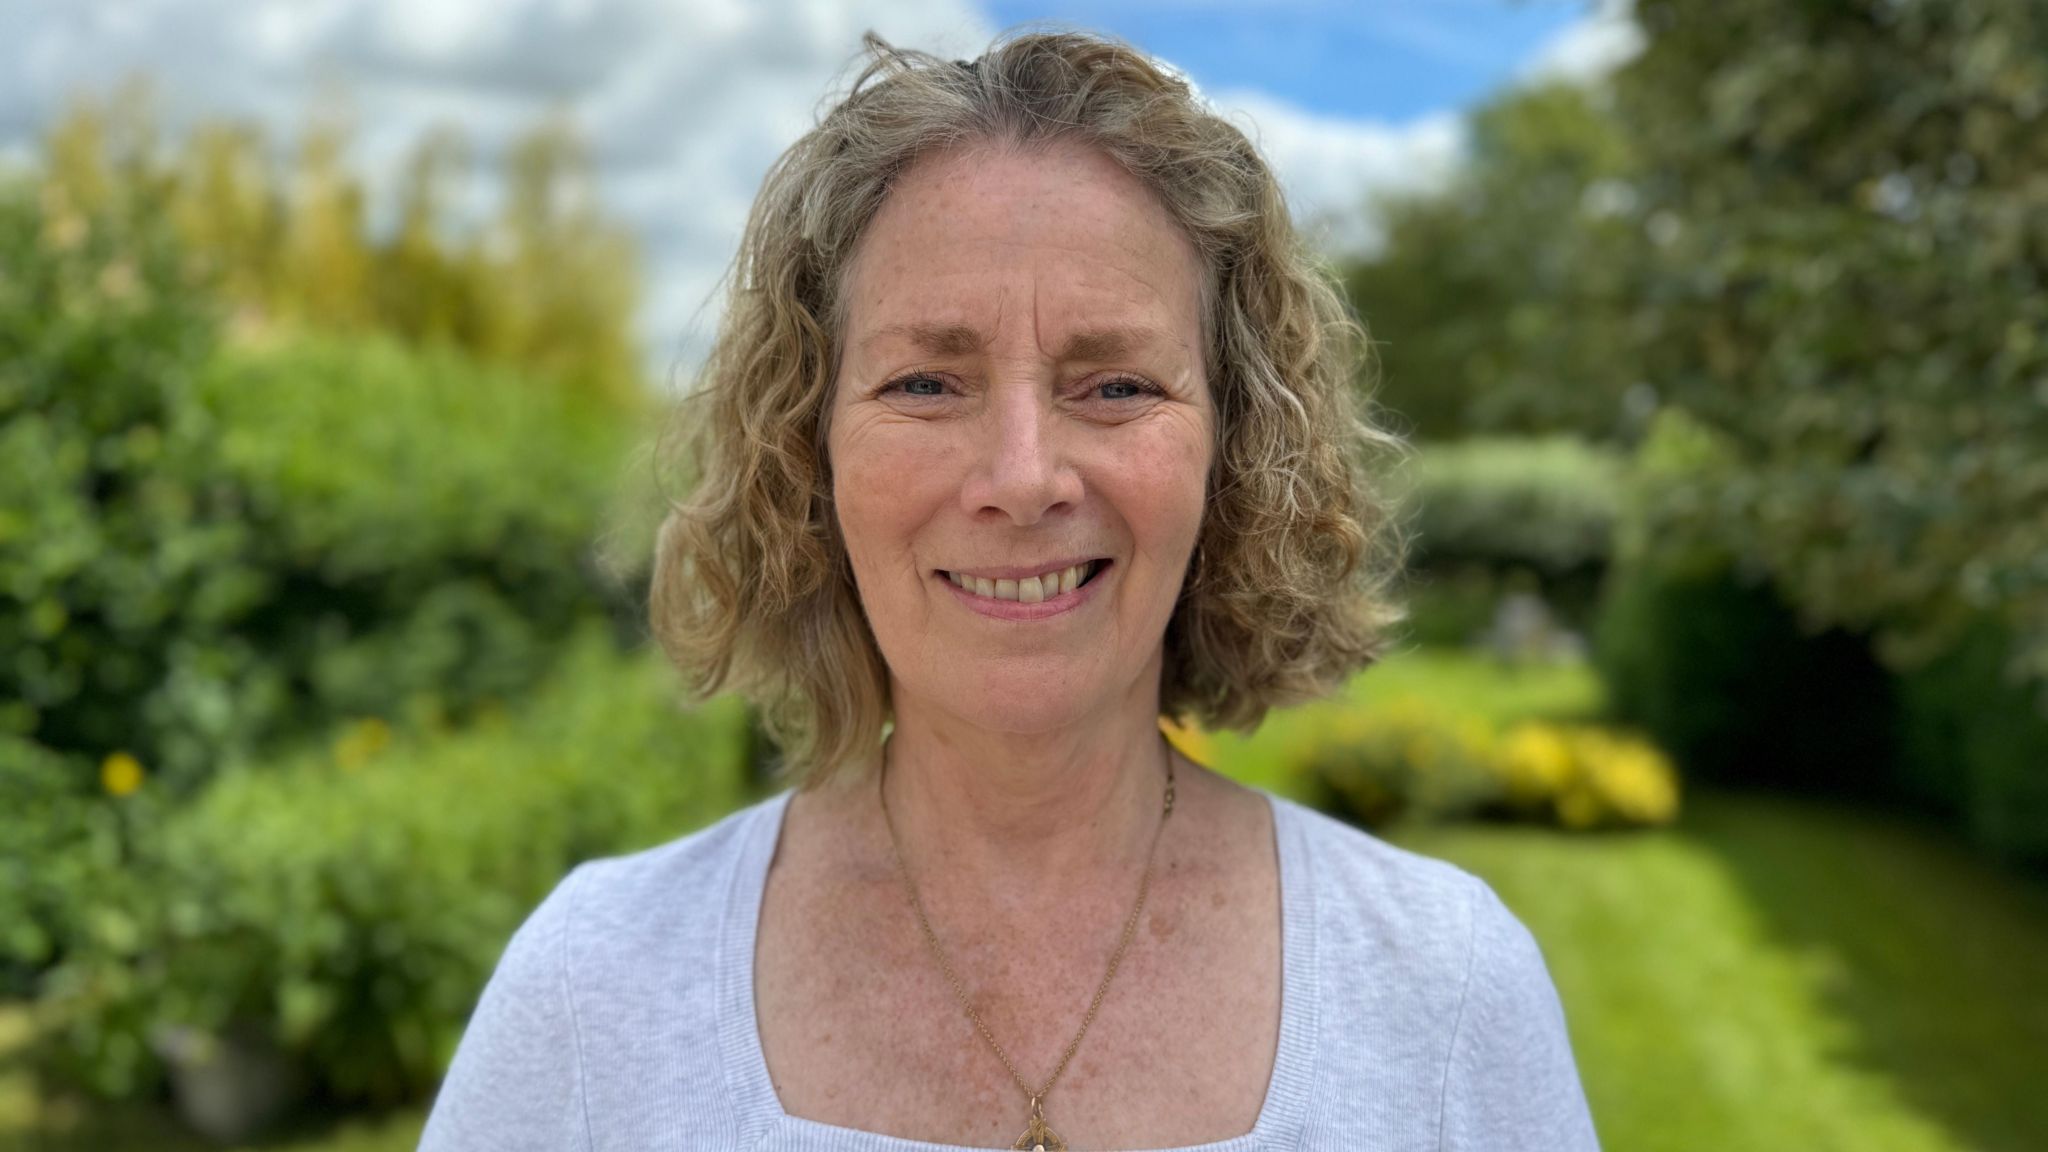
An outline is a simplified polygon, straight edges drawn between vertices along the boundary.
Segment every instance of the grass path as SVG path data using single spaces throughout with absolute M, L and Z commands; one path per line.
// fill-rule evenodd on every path
M 1699 794 L 1678 828 L 1650 833 L 1574 837 L 1534 828 L 1460 827 L 1400 830 L 1389 839 L 1465 867 L 1488 880 L 1538 937 L 1563 998 L 1597 1127 L 1609 1152 L 1739 1152 L 1797 1148 L 1804 1152 L 2016 1152 L 2048 1148 L 2048 888 L 1990 867 L 1944 839 L 1903 820 L 1775 797 Z

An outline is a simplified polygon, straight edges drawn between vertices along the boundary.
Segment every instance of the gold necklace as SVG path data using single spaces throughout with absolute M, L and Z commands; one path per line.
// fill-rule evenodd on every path
M 1041 1102 L 1067 1066 L 1092 1020 L 1128 946 L 1143 907 L 1156 851 L 1174 802 L 1173 756 L 1169 747 L 1167 758 L 1166 782 L 1161 823 L 1154 836 L 1141 882 L 1137 902 L 1126 922 L 1120 942 L 1110 960 L 1106 974 L 1091 1003 L 1080 1028 L 1044 1086 L 1034 1091 L 1018 1072 L 974 1008 L 948 961 L 931 927 L 903 860 L 886 799 L 886 790 L 878 784 L 882 809 L 898 871 L 927 941 L 943 969 L 956 996 L 980 1032 L 1030 1101 L 1031 1111 L 1028 1127 L 1012 1148 L 1034 1152 L 1065 1152 L 1067 1145 L 1045 1120 Z M 888 757 L 886 744 L 878 781 L 886 781 Z

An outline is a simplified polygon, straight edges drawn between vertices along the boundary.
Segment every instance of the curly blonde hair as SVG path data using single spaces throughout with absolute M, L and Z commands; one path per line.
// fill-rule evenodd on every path
M 900 172 L 936 150 L 986 143 L 1031 147 L 1076 140 L 1120 162 L 1155 194 L 1192 240 L 1205 265 L 1203 321 L 1218 437 L 1207 513 L 1166 638 L 1161 713 L 1212 727 L 1251 729 L 1273 707 L 1320 696 L 1379 658 L 1404 610 L 1389 593 L 1403 571 L 1408 541 L 1371 464 L 1407 459 L 1406 442 L 1362 418 L 1354 387 L 1369 364 L 1370 344 L 1330 277 L 1293 228 L 1280 186 L 1245 134 L 1204 106 L 1188 84 L 1125 43 L 1086 33 L 1006 34 L 971 64 L 897 48 L 868 33 L 868 62 L 845 97 L 773 165 L 752 208 L 731 274 L 731 296 L 697 387 L 678 406 L 660 455 L 679 467 L 687 495 L 670 499 L 657 538 L 649 601 L 653 634 L 699 695 L 732 688 L 753 699 L 784 754 L 782 777 L 811 788 L 874 751 L 889 715 L 887 668 L 867 625 L 834 514 L 825 429 L 839 356 L 841 287 L 859 239 Z

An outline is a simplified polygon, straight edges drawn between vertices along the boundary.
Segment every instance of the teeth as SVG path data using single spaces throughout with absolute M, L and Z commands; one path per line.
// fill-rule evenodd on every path
M 993 580 L 948 573 L 948 579 L 962 589 L 986 598 L 1027 603 L 1036 603 L 1072 592 L 1087 578 L 1094 566 L 1092 562 L 1021 579 L 1003 579 Z

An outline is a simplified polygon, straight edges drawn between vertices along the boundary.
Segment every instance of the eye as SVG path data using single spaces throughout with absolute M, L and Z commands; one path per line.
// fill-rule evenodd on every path
M 1097 391 L 1106 399 L 1118 400 L 1129 399 L 1150 393 L 1157 394 L 1160 390 L 1156 386 L 1142 379 L 1133 377 L 1119 377 L 1102 382 L 1097 387 Z
M 885 393 L 895 391 L 909 396 L 927 398 L 944 396 L 946 387 L 945 382 L 933 376 L 921 374 L 910 374 L 893 380 L 884 385 L 880 392 Z

